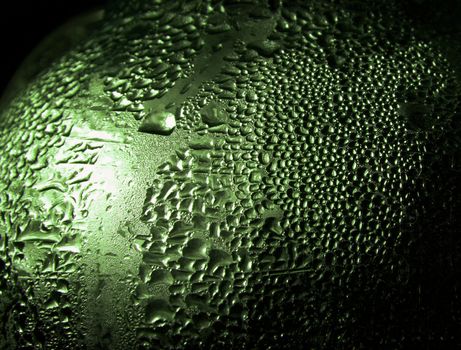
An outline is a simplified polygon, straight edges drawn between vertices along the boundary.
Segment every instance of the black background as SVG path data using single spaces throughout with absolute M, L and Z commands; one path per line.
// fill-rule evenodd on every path
M 0 61 L 0 92 L 3 92 L 10 79 L 21 63 L 40 41 L 59 26 L 64 23 L 69 19 L 83 12 L 88 11 L 103 6 L 105 2 L 104 0 L 80 0 L 76 1 L 56 0 L 35 1 L 37 0 L 17 1 L 13 0 L 11 1 L 2 1 L 0 5 L 0 48 L 1 52 Z

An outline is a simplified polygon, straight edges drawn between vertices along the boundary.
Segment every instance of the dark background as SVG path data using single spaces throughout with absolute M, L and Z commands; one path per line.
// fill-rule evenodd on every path
M 0 94 L 3 92 L 10 79 L 26 56 L 31 52 L 40 41 L 55 29 L 69 19 L 84 12 L 103 6 L 105 2 L 104 0 L 80 0 L 76 1 L 54 0 L 39 1 L 29 0 L 23 1 L 14 0 L 10 1 L 2 1 L 0 7 L 0 48 L 1 52 L 0 65 Z

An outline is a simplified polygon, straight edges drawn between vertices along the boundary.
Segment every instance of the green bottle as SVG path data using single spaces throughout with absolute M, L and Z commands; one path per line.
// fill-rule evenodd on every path
M 431 1 L 339 1 L 112 0 L 105 9 L 82 17 L 61 28 L 41 45 L 24 64 L 2 99 L 0 119 L 0 349 L 453 349 L 461 346 L 460 249 L 460 183 L 461 53 L 456 9 L 438 7 Z

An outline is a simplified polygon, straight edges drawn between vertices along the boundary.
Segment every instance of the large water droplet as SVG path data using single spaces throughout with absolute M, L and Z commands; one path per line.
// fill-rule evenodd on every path
M 222 124 L 226 122 L 228 117 L 227 113 L 223 106 L 222 107 L 219 103 L 213 102 L 209 103 L 209 104 L 202 108 L 201 113 L 202 121 L 207 124 L 211 126 L 214 126 Z
M 172 113 L 168 112 L 155 112 L 149 114 L 143 121 L 139 129 L 140 132 L 144 132 L 154 134 L 164 135 L 168 135 L 172 133 L 176 126 L 176 121 L 175 117 Z

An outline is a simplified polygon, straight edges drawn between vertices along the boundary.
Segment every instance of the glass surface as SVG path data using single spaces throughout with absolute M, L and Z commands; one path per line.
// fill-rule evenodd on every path
M 38 48 L 32 57 L 48 57 L 44 66 L 37 67 L 39 60 L 29 59 L 5 96 L 0 117 L 0 349 L 453 349 L 461 346 L 460 269 L 460 123 L 461 111 L 459 11 L 455 1 L 440 6 L 434 1 L 133 1 L 110 1 L 105 11 L 81 21 L 78 40 L 68 50 L 51 52 L 52 42 Z

